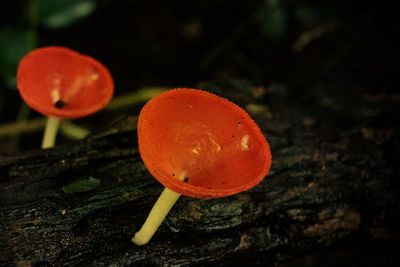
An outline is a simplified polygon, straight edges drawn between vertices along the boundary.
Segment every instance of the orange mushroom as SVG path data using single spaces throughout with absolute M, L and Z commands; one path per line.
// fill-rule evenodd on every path
M 42 148 L 50 147 L 54 146 L 55 139 L 59 123 L 61 118 L 79 118 L 93 113 L 99 110 L 108 104 L 113 95 L 114 85 L 112 77 L 107 68 L 98 61 L 90 56 L 84 55 L 65 47 L 50 46 L 37 49 L 27 54 L 21 61 L 18 68 L 17 77 L 17 86 L 21 96 L 26 103 L 33 109 L 43 114 L 48 116 L 48 118 L 42 144 Z
M 193 89 L 175 89 L 161 94 L 147 102 L 140 114 L 138 122 L 138 137 L 139 149 L 143 162 L 154 177 L 166 187 L 154 206 L 141 229 L 136 233 L 131 241 L 138 245 L 144 245 L 149 241 L 181 194 L 196 198 L 215 198 L 229 196 L 249 189 L 259 183 L 268 173 L 271 163 L 271 155 L 268 143 L 257 125 L 245 111 L 228 100 L 204 91 Z

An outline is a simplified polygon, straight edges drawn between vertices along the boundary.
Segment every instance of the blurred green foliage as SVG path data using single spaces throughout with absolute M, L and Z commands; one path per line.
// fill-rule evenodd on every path
M 16 73 L 19 62 L 25 54 L 36 47 L 38 38 L 37 27 L 43 27 L 49 29 L 56 29 L 69 26 L 90 15 L 96 9 L 96 2 L 93 0 L 70 0 L 66 1 L 54 0 L 31 0 L 26 3 L 26 9 L 20 9 L 26 17 L 27 24 L 24 28 L 18 23 L 14 23 L 17 25 L 5 25 L 0 28 L 0 74 L 1 78 L 7 87 L 12 88 L 16 88 Z
M 276 41 L 282 38 L 286 34 L 287 28 L 287 15 L 285 10 L 282 5 L 281 0 L 265 0 L 263 6 L 260 10 L 260 28 L 262 33 L 269 39 L 273 41 Z
M 301 3 L 300 2 L 295 10 L 294 9 L 296 19 L 303 25 L 308 26 L 312 26 L 317 24 L 320 18 L 319 17 L 319 10 L 318 10 L 314 7 Z
M 91 14 L 95 9 L 95 2 L 92 0 L 69 0 L 65 1 L 55 0 L 40 0 L 38 5 L 39 23 L 45 27 L 54 29 L 69 26 L 83 18 Z
M 1 29 L 0 30 L 0 73 L 1 77 L 6 84 L 10 88 L 14 88 L 16 83 L 16 72 L 20 59 L 29 51 L 28 44 L 28 31 L 23 29 L 11 27 L 6 27 Z

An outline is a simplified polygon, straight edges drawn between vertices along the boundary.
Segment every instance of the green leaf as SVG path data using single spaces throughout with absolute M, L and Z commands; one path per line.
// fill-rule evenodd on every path
M 16 74 L 19 62 L 25 54 L 29 52 L 28 45 L 29 40 L 28 35 L 28 31 L 17 28 L 7 27 L 0 30 L 0 73 L 1 77 L 10 88 L 16 88 Z
M 83 192 L 91 191 L 100 186 L 101 180 L 96 178 L 90 177 L 88 178 L 79 178 L 74 181 L 71 183 L 62 187 L 63 192 L 69 194 Z
M 39 0 L 39 20 L 40 24 L 48 28 L 56 29 L 69 26 L 78 21 L 90 15 L 95 9 L 96 5 L 93 0 Z

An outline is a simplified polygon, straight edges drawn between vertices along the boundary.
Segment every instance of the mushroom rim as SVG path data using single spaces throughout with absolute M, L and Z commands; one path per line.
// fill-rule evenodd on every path
M 270 147 L 261 130 L 255 122 L 246 111 L 236 104 L 229 100 L 212 93 L 203 90 L 187 88 L 175 88 L 162 94 L 173 94 L 177 92 L 182 93 L 192 93 L 199 94 L 212 99 L 214 101 L 217 99 L 222 104 L 235 108 L 235 110 L 241 113 L 248 118 L 254 131 L 260 133 L 255 135 L 260 144 L 264 148 L 260 149 L 264 152 L 265 160 L 265 166 L 261 170 L 258 176 L 249 181 L 248 182 L 230 189 L 214 189 L 190 184 L 186 182 L 171 178 L 167 172 L 163 171 L 159 171 L 155 168 L 151 166 L 151 160 L 147 160 L 141 152 L 140 154 L 143 162 L 150 173 L 157 180 L 165 187 L 175 192 L 189 197 L 207 199 L 226 197 L 232 195 L 248 190 L 260 183 L 267 175 L 271 167 L 272 157 Z M 153 105 L 158 101 L 157 96 L 148 101 L 141 111 L 138 119 L 137 128 L 139 140 L 139 152 L 140 150 L 140 138 L 141 126 L 143 122 L 143 116 L 149 106 Z
M 267 163 L 263 169 L 258 176 L 250 181 L 239 186 L 234 187 L 230 189 L 217 189 L 207 188 L 190 184 L 176 179 L 166 178 L 164 177 L 169 177 L 168 174 L 157 171 L 153 169 L 149 169 L 145 162 L 145 164 L 151 175 L 165 187 L 179 194 L 194 198 L 207 199 L 226 197 L 240 193 L 248 190 L 254 187 L 265 179 L 270 169 L 272 160 L 271 156 L 268 157 L 271 153 L 267 154 L 267 155 Z M 268 147 L 268 153 L 269 151 L 269 145 Z

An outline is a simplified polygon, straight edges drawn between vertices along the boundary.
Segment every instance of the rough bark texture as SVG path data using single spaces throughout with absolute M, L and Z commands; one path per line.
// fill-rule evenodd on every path
M 140 228 L 152 205 L 163 188 L 146 170 L 138 154 L 135 117 L 128 118 L 112 129 L 80 141 L 46 150 L 39 150 L 0 156 L 0 266 L 61 266 L 78 266 L 202 265 L 230 265 L 234 263 L 245 263 L 249 265 L 274 265 L 281 262 L 290 265 L 291 261 L 325 247 L 331 248 L 347 242 L 353 247 L 396 240 L 398 236 L 398 168 L 394 164 L 399 161 L 398 116 L 394 113 L 399 100 L 350 94 L 338 96 L 335 90 L 322 92 L 311 90 L 305 95 L 290 95 L 283 86 L 274 85 L 266 89 L 263 97 L 264 108 L 248 106 L 270 144 L 273 157 L 271 170 L 265 180 L 249 191 L 221 199 L 205 200 L 182 197 L 148 245 L 139 248 L 130 242 L 132 235 Z M 220 86 L 223 90 L 217 92 L 244 106 L 255 101 L 264 88 L 249 88 L 241 91 L 231 84 Z M 70 186 L 77 181 L 96 181 L 94 189 L 74 189 Z M 356 258 L 356 263 L 363 263 L 372 257 Z M 202 88 L 216 88 L 213 84 L 202 84 Z M 394 253 L 385 258 L 391 264 Z

